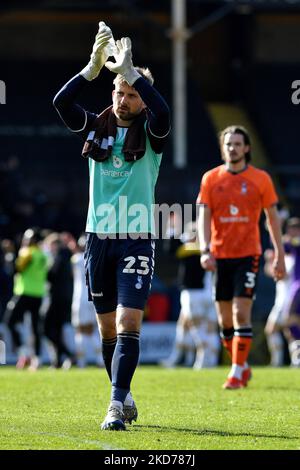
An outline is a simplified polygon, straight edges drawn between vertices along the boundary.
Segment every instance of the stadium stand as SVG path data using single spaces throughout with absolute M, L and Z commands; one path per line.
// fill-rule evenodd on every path
M 267 150 L 269 159 L 272 164 L 274 173 L 278 176 L 286 197 L 290 203 L 292 212 L 299 215 L 300 207 L 299 178 L 299 165 L 298 150 L 299 142 L 298 133 L 296 125 L 298 116 L 298 107 L 292 103 L 292 91 L 291 84 L 299 77 L 300 71 L 299 66 L 294 64 L 276 64 L 274 65 L 259 65 L 253 66 L 247 80 L 247 92 L 245 95 L 245 101 L 251 115 L 257 124 L 257 128 Z

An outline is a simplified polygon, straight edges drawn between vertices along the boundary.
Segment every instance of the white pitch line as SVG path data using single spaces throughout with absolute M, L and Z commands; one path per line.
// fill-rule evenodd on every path
M 70 436 L 66 434 L 60 433 L 53 433 L 41 432 L 27 431 L 29 430 L 22 431 L 16 428 L 9 428 L 8 430 L 16 433 L 20 433 L 20 434 L 24 433 L 32 435 L 39 435 L 43 436 L 56 437 L 66 439 L 83 444 L 87 444 L 99 446 L 99 449 L 104 450 L 125 450 L 125 449 L 114 447 L 110 444 L 106 442 L 95 440 L 86 440 L 88 439 L 83 440 L 74 436 Z

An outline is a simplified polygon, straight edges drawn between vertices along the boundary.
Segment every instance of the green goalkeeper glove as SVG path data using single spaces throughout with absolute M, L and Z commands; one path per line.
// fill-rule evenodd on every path
M 114 55 L 116 62 L 114 63 L 109 61 L 104 64 L 110 71 L 123 76 L 123 77 L 131 87 L 137 79 L 141 76 L 135 69 L 132 62 L 132 58 L 131 41 L 129 37 L 126 37 L 116 41 L 116 52 Z
M 108 53 L 105 49 L 109 42 L 113 38 L 111 30 L 102 20 L 99 24 L 99 29 L 97 34 L 95 37 L 95 41 L 92 52 L 90 56 L 90 60 L 87 65 L 80 73 L 86 80 L 90 81 L 96 78 L 99 74 L 108 57 Z

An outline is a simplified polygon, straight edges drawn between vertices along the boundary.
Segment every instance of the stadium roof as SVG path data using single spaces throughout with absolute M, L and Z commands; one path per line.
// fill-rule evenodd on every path
M 1 5 L 0 10 L 23 9 L 29 9 L 36 8 L 46 10 L 112 10 L 118 8 L 123 10 L 128 8 L 140 10 L 163 11 L 169 11 L 172 0 L 157 1 L 149 0 L 30 0 L 26 1 L 18 0 L 10 0 L 9 5 Z M 255 9 L 274 10 L 284 11 L 289 10 L 300 10 L 300 0 L 186 0 L 188 6 L 215 6 L 228 5 L 232 4 L 238 7 L 245 6 Z

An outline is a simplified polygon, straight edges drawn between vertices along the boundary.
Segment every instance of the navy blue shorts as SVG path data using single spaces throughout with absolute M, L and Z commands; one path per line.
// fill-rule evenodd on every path
M 155 242 L 150 239 L 145 239 L 139 238 L 135 240 L 131 239 L 101 239 L 94 233 L 88 233 L 84 256 L 85 262 L 86 279 L 88 288 L 89 300 L 93 301 L 97 313 L 107 313 L 115 310 L 119 304 L 125 307 L 143 310 L 150 290 L 154 269 L 154 260 Z

